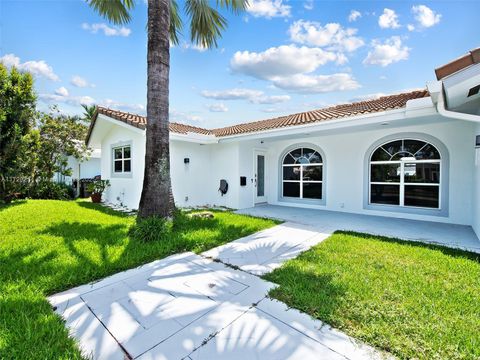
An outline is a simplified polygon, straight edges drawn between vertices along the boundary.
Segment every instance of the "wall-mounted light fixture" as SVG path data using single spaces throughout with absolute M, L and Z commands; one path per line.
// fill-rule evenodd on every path
M 190 160 L 189 158 L 184 158 L 184 164 L 189 164 Z

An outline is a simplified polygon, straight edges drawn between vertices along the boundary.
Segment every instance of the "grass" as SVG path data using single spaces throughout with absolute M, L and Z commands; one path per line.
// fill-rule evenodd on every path
M 0 359 L 74 359 L 82 358 L 74 341 L 70 338 L 60 318 L 54 314 L 46 299 L 48 295 L 116 273 L 176 253 L 186 251 L 200 252 L 275 225 L 274 221 L 238 215 L 230 212 L 215 212 L 214 219 L 192 219 L 181 223 L 167 241 L 147 243 L 131 240 L 128 236 L 128 229 L 135 221 L 134 217 L 128 216 L 86 201 L 69 202 L 65 201 L 27 200 L 0 208 Z
M 264 277 L 280 285 L 270 295 L 335 327 L 358 339 L 405 359 L 480 359 L 480 255 L 434 246 L 356 233 L 338 232 L 325 241 L 294 259 L 287 262 L 280 268 Z

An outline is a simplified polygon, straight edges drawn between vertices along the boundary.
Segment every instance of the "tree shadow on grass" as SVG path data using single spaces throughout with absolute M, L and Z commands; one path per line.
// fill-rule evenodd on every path
M 90 202 L 88 201 L 76 201 L 76 204 L 81 207 L 84 208 L 91 210 L 98 211 L 105 214 L 118 217 L 122 217 L 123 218 L 132 216 L 132 215 L 124 213 L 123 212 L 112 209 L 104 205 Z
M 26 203 L 26 200 L 16 200 L 9 203 L 4 203 L 0 202 L 0 212 L 7 209 L 12 208 L 16 206 L 21 205 Z
M 352 236 L 360 238 L 367 240 L 374 240 L 383 242 L 392 243 L 419 248 L 428 249 L 432 250 L 439 251 L 445 255 L 472 260 L 480 263 L 480 254 L 473 252 L 465 250 L 452 248 L 446 246 L 429 243 L 424 243 L 419 241 L 407 240 L 376 235 L 351 231 L 341 231 L 335 231 L 334 234 Z
M 64 222 L 56 223 L 41 231 L 39 235 L 59 237 L 67 250 L 59 250 L 37 256 L 33 255 L 38 251 L 42 251 L 41 247 L 20 251 L 12 256 L 12 261 L 20 262 L 26 257 L 34 257 L 28 263 L 23 265 L 28 267 L 17 278 L 24 278 L 27 272 L 30 280 L 34 282 L 39 280 L 48 283 L 47 293 L 52 293 L 99 279 L 176 253 L 188 251 L 200 252 L 252 233 L 239 225 L 230 224 L 214 219 L 189 219 L 176 225 L 166 236 L 164 240 L 146 243 L 135 239 L 131 239 L 128 234 L 129 226 L 125 224 L 103 225 L 95 223 Z

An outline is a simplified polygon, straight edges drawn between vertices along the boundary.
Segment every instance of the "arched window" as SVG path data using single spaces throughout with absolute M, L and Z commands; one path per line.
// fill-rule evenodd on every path
M 405 207 L 440 208 L 440 186 L 441 156 L 436 147 L 422 140 L 408 139 L 402 139 L 385 143 L 374 150 L 370 159 L 370 204 L 395 205 Z
M 282 166 L 282 197 L 305 199 L 322 199 L 323 165 L 322 157 L 319 152 L 309 148 L 297 148 L 287 153 L 283 159 Z

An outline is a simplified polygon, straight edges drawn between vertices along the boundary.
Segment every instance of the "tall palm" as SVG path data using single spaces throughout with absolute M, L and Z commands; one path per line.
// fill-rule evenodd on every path
M 80 106 L 82 106 L 84 110 L 83 114 L 83 118 L 86 122 L 90 123 L 96 113 L 97 107 L 96 105 L 89 105 L 83 104 Z
M 179 7 L 176 0 L 148 0 L 148 6 L 147 87 L 147 112 L 146 145 L 144 180 L 138 215 L 141 219 L 151 216 L 170 217 L 174 208 L 174 203 L 171 191 L 169 155 L 169 92 L 170 43 L 178 44 L 183 23 Z M 217 46 L 217 41 L 228 23 L 220 13 L 219 8 L 238 13 L 246 9 L 249 0 L 217 0 L 212 7 L 209 0 L 184 0 L 184 11 L 189 22 L 190 32 L 190 40 L 195 44 L 208 48 Z M 131 18 L 130 14 L 135 4 L 135 0 L 86 0 L 94 10 L 114 24 L 124 24 L 129 22 Z

